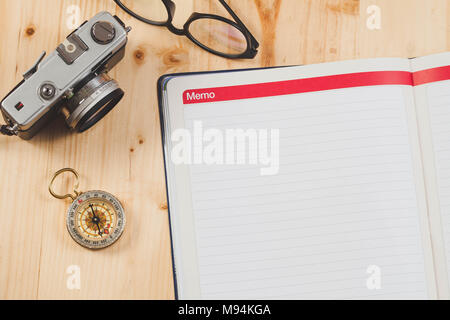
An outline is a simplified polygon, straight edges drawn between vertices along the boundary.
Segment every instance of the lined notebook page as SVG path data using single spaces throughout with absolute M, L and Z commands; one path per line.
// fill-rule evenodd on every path
M 187 105 L 184 109 L 185 125 L 193 131 L 194 121 L 201 121 L 203 129 L 280 129 L 280 163 L 278 175 L 261 176 L 259 165 L 191 165 L 190 173 L 202 299 L 247 299 L 378 298 L 427 298 L 424 259 L 411 154 L 402 87 L 378 86 L 234 101 Z M 440 147 L 450 159 L 450 142 Z M 374 284 L 379 272 L 382 288 Z M 449 183 L 442 187 L 450 193 Z M 450 178 L 450 165 L 447 169 Z
M 442 82 L 430 84 L 428 88 L 428 98 L 433 144 L 435 155 L 435 164 L 437 176 L 438 190 L 440 210 L 442 221 L 442 225 L 444 236 L 447 264 L 447 269 L 450 275 L 450 124 L 450 81 L 444 81 Z

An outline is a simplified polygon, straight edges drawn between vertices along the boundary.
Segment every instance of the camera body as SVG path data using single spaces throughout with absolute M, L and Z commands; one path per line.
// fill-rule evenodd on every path
M 31 139 L 43 126 L 57 114 L 62 114 L 70 128 L 79 132 L 87 130 L 102 118 L 120 101 L 124 94 L 115 80 L 111 79 L 107 73 L 124 57 L 128 33 L 131 28 L 126 28 L 121 20 L 107 12 L 101 12 L 93 18 L 85 22 L 77 29 L 71 33 L 57 49 L 44 59 L 45 51 L 32 68 L 24 74 L 24 79 L 0 102 L 0 109 L 6 122 L 13 133 L 26 140 Z

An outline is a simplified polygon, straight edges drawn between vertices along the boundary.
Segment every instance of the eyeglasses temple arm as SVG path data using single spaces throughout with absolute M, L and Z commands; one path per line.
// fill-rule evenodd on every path
M 234 12 L 227 4 L 225 1 L 226 0 L 219 0 L 219 1 L 225 8 L 228 12 L 239 25 L 241 25 L 250 36 L 255 43 L 256 44 L 256 48 L 259 47 L 259 43 L 256 39 L 248 29 L 245 25 L 238 17 Z

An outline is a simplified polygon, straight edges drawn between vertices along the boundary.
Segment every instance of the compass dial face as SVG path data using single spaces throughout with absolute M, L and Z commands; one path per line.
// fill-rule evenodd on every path
M 73 239 L 79 244 L 90 249 L 99 249 L 107 247 L 117 241 L 122 234 L 125 226 L 125 216 L 123 208 L 119 201 L 112 195 L 103 191 L 90 191 L 80 195 L 72 204 L 68 211 L 67 220 L 66 222 L 68 230 Z

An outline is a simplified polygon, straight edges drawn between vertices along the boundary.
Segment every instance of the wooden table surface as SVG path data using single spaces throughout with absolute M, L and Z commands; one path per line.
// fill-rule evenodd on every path
M 80 8 L 80 23 L 104 9 L 116 14 L 132 27 L 125 58 L 111 73 L 127 94 L 116 109 L 85 134 L 70 133 L 61 119 L 56 120 L 31 141 L 23 141 L 17 138 L 0 137 L 0 299 L 170 299 L 174 297 L 165 187 L 155 81 L 164 73 L 317 63 L 338 60 L 377 57 L 413 57 L 450 50 L 450 0 L 227 0 L 261 43 L 260 52 L 254 60 L 233 61 L 217 57 L 198 48 L 185 38 L 174 35 L 164 28 L 146 25 L 128 16 L 110 0 L 0 0 L 0 97 L 6 95 L 17 83 L 43 50 L 50 52 L 69 34 L 74 5 Z M 81 190 L 101 189 L 113 193 L 124 203 L 128 221 L 123 237 L 112 247 L 99 251 L 90 251 L 79 246 L 70 238 L 65 226 L 65 215 L 70 202 L 53 199 L 46 189 L 53 172 L 64 167 L 73 167 L 81 173 Z M 193 11 L 227 14 L 215 0 L 176 0 L 175 24 L 181 26 Z M 381 30 L 370 30 L 367 26 L 367 7 L 376 4 L 381 10 Z M 68 177 L 59 185 L 60 191 L 71 186 Z M 148 11 L 156 4 L 148 0 Z

